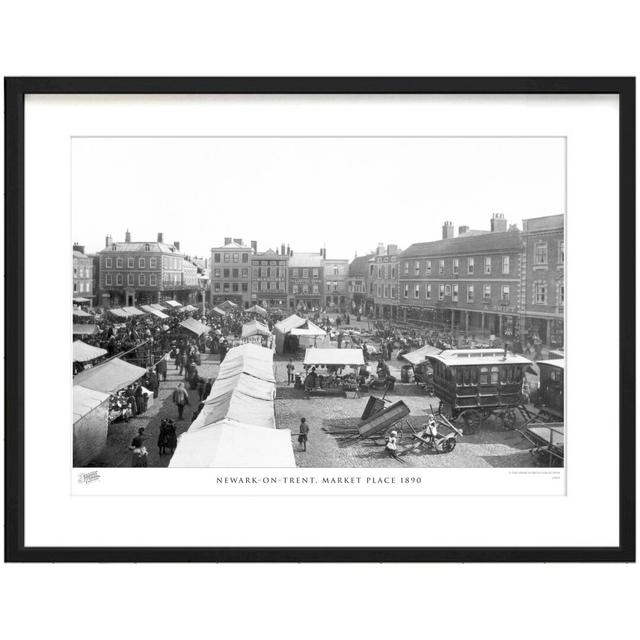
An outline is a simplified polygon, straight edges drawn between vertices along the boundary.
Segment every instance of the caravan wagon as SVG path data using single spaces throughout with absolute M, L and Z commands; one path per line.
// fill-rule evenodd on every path
M 458 421 L 467 432 L 475 432 L 489 416 L 494 415 L 500 418 L 506 428 L 514 428 L 517 418 L 517 409 L 523 405 L 524 399 L 522 392 L 525 372 L 533 363 L 522 356 L 513 354 L 501 349 L 455 349 L 428 356 L 433 369 L 433 383 L 435 395 L 440 399 L 440 412 L 451 420 Z

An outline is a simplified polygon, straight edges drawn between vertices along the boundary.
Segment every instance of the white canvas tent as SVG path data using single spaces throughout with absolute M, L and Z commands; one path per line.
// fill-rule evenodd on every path
M 190 312 L 197 311 L 197 308 L 189 304 L 182 308 L 183 312 L 184 311 Z
M 73 335 L 92 335 L 98 332 L 98 326 L 94 324 L 73 324 Z
M 218 377 L 215 382 L 202 410 L 187 432 L 181 435 L 177 448 L 170 462 L 170 467 L 295 467 L 290 430 L 276 430 L 274 409 L 275 383 L 273 372 L 273 355 L 270 350 L 251 344 L 244 344 L 230 350 L 221 365 Z
M 192 318 L 188 318 L 181 322 L 180 321 L 180 326 L 194 334 L 198 337 L 210 331 L 210 327 Z
M 264 316 L 267 316 L 268 314 L 267 310 L 260 306 L 256 304 L 246 309 L 247 314 L 248 313 L 253 313 Z
M 428 356 L 434 355 L 438 355 L 442 351 L 430 345 L 425 345 L 419 349 L 409 353 L 404 354 L 402 357 L 410 363 L 415 366 L 423 363 L 427 360 Z
M 365 364 L 362 349 L 308 348 L 305 353 L 304 364 L 316 366 L 359 366 Z
M 127 311 L 121 308 L 111 308 L 110 310 L 109 308 L 109 313 L 119 318 L 126 319 L 130 318 L 131 316 Z
M 213 310 L 213 312 L 217 313 L 218 315 L 225 316 L 226 314 L 226 312 L 222 309 L 218 307 L 214 307 Z
M 74 385 L 81 385 L 87 388 L 108 393 L 113 393 L 126 387 L 146 374 L 145 369 L 126 362 L 118 358 L 115 358 L 78 374 L 74 378 Z
M 291 440 L 290 430 L 266 429 L 249 425 L 235 423 L 225 420 L 217 424 L 211 425 L 194 432 L 190 430 L 181 435 L 178 446 L 170 462 L 170 467 L 194 467 L 198 468 L 225 467 L 229 468 L 240 467 L 268 468 L 279 467 L 291 468 L 296 466 Z
M 92 317 L 92 315 L 79 308 L 77 309 L 73 309 L 73 316 L 78 317 Z
M 173 309 L 180 308 L 182 305 L 178 302 L 174 300 L 166 300 L 168 301 L 164 301 L 164 304 Z
M 89 389 L 79 385 L 74 385 L 73 390 L 73 463 L 76 468 L 87 464 L 100 452 L 106 443 L 108 429 L 109 393 Z
M 145 315 L 145 312 L 140 310 L 133 306 L 125 306 L 127 307 L 123 307 L 123 310 L 127 312 L 130 316 L 134 316 Z
M 328 338 L 326 332 L 311 321 L 294 314 L 275 324 L 274 330 L 276 341 L 276 350 L 279 354 L 284 352 L 285 335 L 289 334 L 298 336 L 300 346 L 304 347 L 313 346 L 318 346 L 318 342 L 324 343 Z
M 241 338 L 247 338 L 258 335 L 261 336 L 267 336 L 271 335 L 271 333 L 267 326 L 261 323 L 256 320 L 245 323 L 242 327 L 242 331 Z
M 141 309 L 145 311 L 150 314 L 162 319 L 166 319 L 170 317 L 158 309 L 151 305 L 141 305 Z
M 88 362 L 108 354 L 107 350 L 84 343 L 80 340 L 73 341 L 73 362 Z

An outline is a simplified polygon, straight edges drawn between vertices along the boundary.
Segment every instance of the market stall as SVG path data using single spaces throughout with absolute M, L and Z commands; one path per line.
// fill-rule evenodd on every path
M 73 315 L 74 317 L 85 318 L 89 318 L 93 317 L 92 314 L 88 313 L 85 311 L 79 308 L 74 308 L 73 311 Z
M 73 463 L 75 468 L 87 465 L 102 449 L 106 445 L 108 426 L 109 402 L 110 394 L 105 392 L 93 390 L 79 385 L 74 385 L 73 390 Z
M 164 304 L 171 309 L 177 309 L 183 306 L 180 303 L 175 300 L 166 300 L 168 301 L 164 301 Z
M 182 310 L 182 311 L 189 312 L 193 312 L 198 310 L 197 308 L 192 305 L 188 304 L 189 305 L 184 306 Z
M 138 380 L 146 374 L 146 369 L 133 365 L 118 358 L 114 358 L 109 361 L 77 374 L 74 379 L 74 385 L 81 385 L 87 388 L 108 393 L 114 393 L 118 390 L 126 387 Z
M 246 309 L 246 313 L 259 315 L 265 317 L 269 314 L 268 313 L 267 310 L 262 307 L 258 305 L 254 305 Z
M 267 342 L 271 337 L 271 332 L 267 326 L 255 320 L 246 323 L 242 326 L 241 335 L 243 342 L 250 342 L 262 346 L 267 346 Z
M 141 305 L 141 309 L 150 314 L 161 319 L 167 319 L 170 317 L 164 313 L 160 310 L 151 305 Z M 159 306 L 161 305 L 156 305 Z
M 123 308 L 112 308 L 108 310 L 110 314 L 118 318 L 126 320 L 130 318 L 132 316 Z
M 208 332 L 212 329 L 210 327 L 192 318 L 188 318 L 183 321 L 179 325 L 182 329 L 186 330 L 191 333 L 198 337 Z
M 276 342 L 276 349 L 277 353 L 294 352 L 299 347 L 305 348 L 311 346 L 315 347 L 324 345 L 328 346 L 328 337 L 326 332 L 309 320 L 294 314 L 278 322 L 274 327 L 274 331 Z
M 305 378 L 304 385 L 308 392 L 316 389 L 325 391 L 334 390 L 342 391 L 355 389 L 358 381 L 358 370 L 365 365 L 362 349 L 311 348 L 307 348 L 303 362 L 306 372 L 313 372 L 311 379 Z
M 430 356 L 441 354 L 441 350 L 431 345 L 426 345 L 416 350 L 405 354 L 399 357 L 405 360 L 410 364 L 402 368 L 402 381 L 408 381 L 408 375 L 405 377 L 405 369 L 410 368 L 408 374 L 412 370 L 414 379 L 417 384 L 424 385 L 429 392 L 432 387 L 432 368 L 428 358 Z
M 226 311 L 218 307 L 214 307 L 213 310 L 213 312 L 221 316 L 226 316 Z
M 274 409 L 275 389 L 275 379 L 273 373 L 273 354 L 270 350 L 251 344 L 244 344 L 230 350 L 220 367 L 218 376 L 198 416 L 187 431 L 181 435 L 175 452 L 170 463 L 170 467 L 295 467 L 290 429 L 276 429 Z
M 108 354 L 107 350 L 84 343 L 80 340 L 73 341 L 73 362 L 79 362 L 84 363 L 91 362 Z
M 73 323 L 73 336 L 90 336 L 96 334 L 99 330 L 97 325 L 93 324 L 77 324 Z
M 331 348 L 330 337 L 325 330 L 319 327 L 309 320 L 301 327 L 295 328 L 290 331 L 290 335 L 297 338 L 299 347 L 303 349 L 310 348 Z
M 123 310 L 127 312 L 130 316 L 139 316 L 146 315 L 145 312 L 140 310 L 133 306 L 125 306 L 127 307 L 123 307 Z

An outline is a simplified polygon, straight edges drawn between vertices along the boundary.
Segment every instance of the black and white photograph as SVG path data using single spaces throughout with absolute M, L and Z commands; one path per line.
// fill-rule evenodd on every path
M 82 469 L 114 467 L 181 468 L 565 468 L 565 371 L 570 358 L 565 352 L 567 142 L 564 136 L 326 136 L 78 136 L 71 139 L 71 222 L 73 274 L 68 287 L 73 325 L 73 467 Z

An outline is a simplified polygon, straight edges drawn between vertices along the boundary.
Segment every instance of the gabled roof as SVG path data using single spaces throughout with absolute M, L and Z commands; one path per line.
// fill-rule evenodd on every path
M 113 244 L 103 248 L 98 253 L 103 254 L 122 252 L 160 253 L 181 256 L 183 255 L 172 245 L 170 245 L 155 241 L 151 242 L 113 242 Z M 149 251 L 145 251 L 145 246 L 149 244 Z
M 75 250 L 73 250 L 73 257 L 76 258 L 91 260 L 91 257 L 90 257 L 83 253 Z
M 349 275 L 353 276 L 358 275 L 367 275 L 367 266 L 370 259 L 376 255 L 372 253 L 363 256 L 357 257 L 350 263 L 349 268 Z
M 499 252 L 518 251 L 521 245 L 520 230 L 488 233 L 479 235 L 466 236 L 429 242 L 415 243 L 400 254 L 400 258 L 446 256 L 491 252 Z
M 323 259 L 321 253 L 294 253 L 289 259 L 288 267 L 295 267 L 316 268 L 322 266 Z

